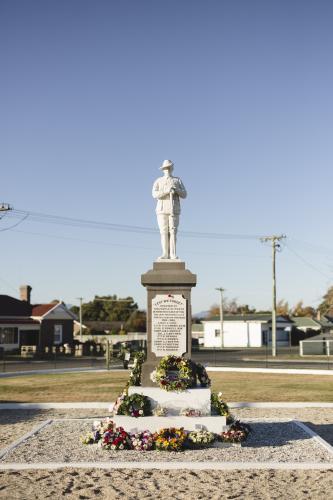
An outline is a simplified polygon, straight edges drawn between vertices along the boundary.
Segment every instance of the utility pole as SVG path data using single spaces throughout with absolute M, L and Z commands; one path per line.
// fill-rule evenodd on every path
M 272 246 L 272 356 L 276 358 L 276 251 L 279 251 L 280 247 L 280 243 L 278 242 L 287 237 L 283 234 L 278 236 L 274 235 L 260 238 L 261 242 L 271 242 Z
M 223 317 L 223 293 L 225 290 L 224 288 L 220 287 L 215 289 L 220 292 L 220 323 L 221 341 L 221 348 L 224 348 L 224 327 L 223 322 L 224 324 Z
M 5 203 L 2 202 L 0 205 L 0 212 L 6 212 L 12 210 L 12 208 L 9 204 Z
M 80 328 L 80 341 L 82 344 L 82 309 L 83 297 L 79 297 L 78 299 L 80 302 L 79 316 Z

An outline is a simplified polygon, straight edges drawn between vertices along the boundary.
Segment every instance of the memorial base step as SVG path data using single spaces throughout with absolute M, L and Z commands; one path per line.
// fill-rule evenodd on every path
M 157 387 L 130 386 L 128 390 L 128 394 L 131 395 L 135 393 L 141 394 L 147 396 L 150 400 L 152 409 L 156 408 L 156 406 L 160 406 L 168 410 L 168 415 L 173 416 L 178 416 L 183 409 L 192 409 L 200 412 L 202 416 L 211 416 L 211 392 L 210 388 L 193 388 L 181 392 L 167 391 Z
M 226 418 L 221 416 L 192 417 L 180 416 L 171 416 L 159 417 L 155 416 L 134 418 L 129 416 L 115 415 L 112 419 L 117 425 L 123 427 L 128 432 L 139 432 L 147 430 L 151 432 L 155 432 L 163 428 L 184 428 L 186 431 L 205 430 L 219 434 L 227 429 L 226 422 Z

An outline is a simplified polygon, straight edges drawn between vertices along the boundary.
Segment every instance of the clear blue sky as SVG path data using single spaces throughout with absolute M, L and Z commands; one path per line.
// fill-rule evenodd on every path
M 189 193 L 184 202 L 180 229 L 202 233 L 265 235 L 285 233 L 287 246 L 277 257 L 278 299 L 286 299 L 292 305 L 302 298 L 306 304 L 317 304 L 333 279 L 333 242 L 332 219 L 333 185 L 333 3 L 328 0 L 233 1 L 213 0 L 70 0 L 1 0 L 0 5 L 0 68 L 1 72 L 0 117 L 0 201 L 10 202 L 16 209 L 134 226 L 157 227 L 151 190 L 162 160 L 171 158 Z M 132 295 L 143 309 L 146 304 L 145 290 L 140 284 L 140 274 L 148 270 L 160 252 L 159 236 L 119 231 L 107 231 L 37 222 L 29 217 L 14 229 L 7 229 L 19 219 L 9 215 L 0 220 L 1 265 L 0 270 L 0 293 L 17 296 L 19 284 L 32 284 L 34 303 L 59 298 L 73 304 L 80 295 L 89 300 L 96 294 Z M 193 312 L 207 309 L 219 299 L 215 287 L 224 286 L 227 296 L 260 308 L 271 307 L 271 250 L 257 240 L 193 238 L 179 236 L 178 254 L 198 277 L 198 286 L 193 291 Z

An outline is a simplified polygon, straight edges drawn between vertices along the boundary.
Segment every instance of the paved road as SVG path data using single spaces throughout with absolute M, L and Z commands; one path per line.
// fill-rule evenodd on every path
M 279 359 L 272 361 L 268 356 L 265 360 L 265 350 L 260 349 L 256 350 L 229 350 L 224 351 L 214 350 L 202 350 L 192 352 L 192 360 L 211 366 L 237 367 L 280 368 L 317 369 L 329 369 L 333 370 L 333 355 L 330 360 L 323 358 L 317 360 Z M 14 360 L 8 357 L 4 360 L 0 360 L 0 372 L 14 372 L 34 370 L 46 370 L 76 368 L 86 368 L 101 369 L 105 368 L 105 360 L 101 358 L 92 357 L 64 359 L 66 360 L 57 359 L 40 361 L 28 360 Z M 118 358 L 111 362 L 111 369 L 118 369 L 123 367 Z M 264 359 L 253 359 L 257 357 L 261 357 Z M 285 355 L 285 351 L 280 354 Z
M 102 369 L 106 367 L 105 359 L 101 358 L 85 358 L 77 359 L 77 358 L 62 360 L 57 359 L 53 360 L 24 360 L 20 361 L 14 360 L 10 360 L 11 359 L 0 360 L 0 372 L 14 372 L 38 370 L 49 370 L 60 369 L 77 368 L 75 369 L 83 368 Z M 114 360 L 111 364 L 111 368 L 121 368 L 122 364 L 118 360 Z
M 267 352 L 267 359 L 264 350 L 258 350 L 228 350 L 224 351 L 216 350 L 202 350 L 192 352 L 192 360 L 203 363 L 209 366 L 241 367 L 276 368 L 318 369 L 333 369 L 333 355 L 329 359 L 322 358 L 317 360 L 287 359 L 279 358 L 278 355 L 276 360 L 271 360 Z M 286 352 L 282 352 L 280 356 L 285 356 Z

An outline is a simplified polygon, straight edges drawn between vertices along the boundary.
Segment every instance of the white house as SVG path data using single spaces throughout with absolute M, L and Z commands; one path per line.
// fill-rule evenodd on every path
M 223 335 L 221 338 L 221 323 L 219 318 L 215 318 L 202 321 L 204 329 L 204 347 L 216 348 L 241 347 L 260 347 L 271 344 L 271 314 L 248 314 L 246 315 L 229 315 L 224 317 L 223 326 Z M 282 346 L 288 346 L 290 343 L 290 333 L 293 322 L 281 316 L 277 316 L 277 326 L 276 331 L 277 345 Z

